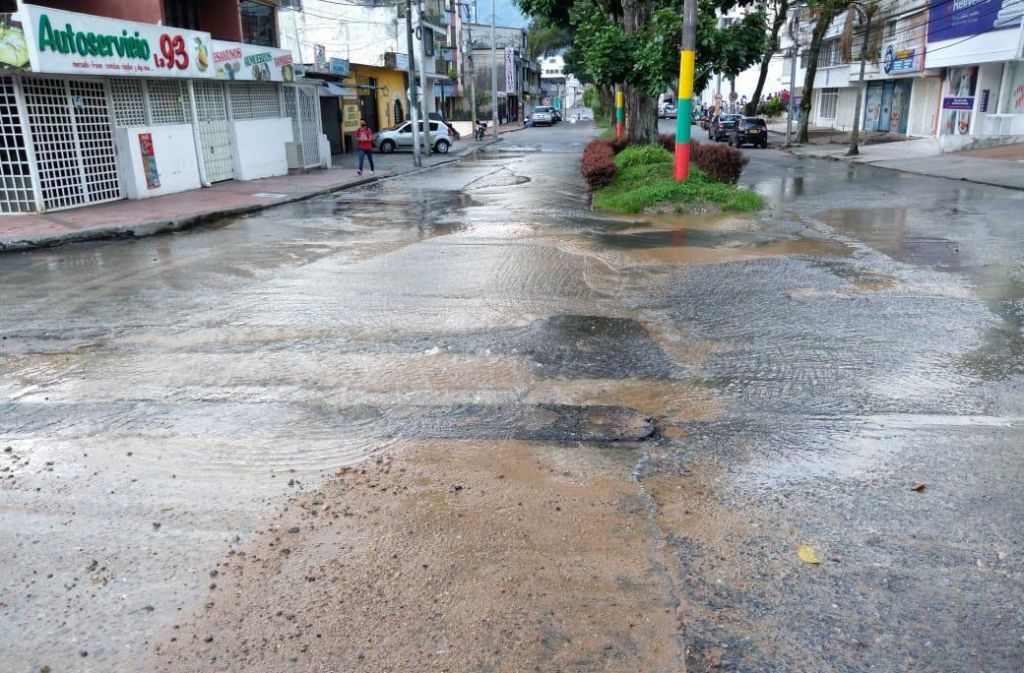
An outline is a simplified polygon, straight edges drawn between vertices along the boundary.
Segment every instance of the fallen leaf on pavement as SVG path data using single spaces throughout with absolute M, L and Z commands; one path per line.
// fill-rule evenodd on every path
M 924 490 L 926 486 L 926 484 L 922 482 L 916 482 L 911 485 L 910 489 L 917 492 L 920 492 Z
M 797 553 L 800 559 L 806 563 L 811 564 L 820 564 L 821 560 L 813 548 L 808 545 L 802 544 L 798 546 Z

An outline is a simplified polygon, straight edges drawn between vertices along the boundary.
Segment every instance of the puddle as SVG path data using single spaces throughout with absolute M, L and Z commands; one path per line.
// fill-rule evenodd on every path
M 851 251 L 848 247 L 834 242 L 804 239 L 796 240 L 781 240 L 751 245 L 740 245 L 725 247 L 705 247 L 689 245 L 686 237 L 675 238 L 666 234 L 664 247 L 649 247 L 639 246 L 625 249 L 626 254 L 634 261 L 645 263 L 702 264 L 714 264 L 743 261 L 757 258 L 802 255 L 846 255 Z

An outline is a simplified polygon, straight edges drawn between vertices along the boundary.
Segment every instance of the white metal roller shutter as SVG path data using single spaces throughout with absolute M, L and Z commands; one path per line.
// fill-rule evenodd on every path
M 44 210 L 57 210 L 116 200 L 123 198 L 117 172 L 110 110 L 104 82 L 38 77 L 27 77 L 22 80 L 30 130 L 34 147 Z
M 207 178 L 211 183 L 234 179 L 231 134 L 225 92 L 223 83 L 196 81 L 193 86 L 204 162 Z

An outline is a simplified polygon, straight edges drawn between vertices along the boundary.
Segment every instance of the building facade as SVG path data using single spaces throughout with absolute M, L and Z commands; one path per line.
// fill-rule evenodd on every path
M 538 57 L 538 65 L 540 72 L 541 104 L 549 105 L 561 110 L 569 110 L 581 106 L 584 87 L 574 75 L 565 72 L 564 58 L 560 53 Z
M 978 2 L 896 0 L 882 3 L 872 19 L 870 36 L 866 19 L 858 15 L 851 61 L 843 60 L 839 41 L 847 17 L 842 13 L 828 28 L 819 58 L 810 121 L 811 125 L 849 130 L 856 124 L 864 131 L 905 136 L 937 138 L 941 148 L 950 151 L 976 146 L 1024 141 L 1024 25 L 1024 3 L 1019 0 L 985 0 Z M 798 26 L 793 33 L 799 48 L 796 84 L 797 96 L 802 87 L 806 64 L 806 50 L 815 18 L 805 11 L 795 19 Z M 782 45 L 785 53 L 793 52 L 793 38 L 787 35 Z M 862 111 L 859 119 L 853 119 L 859 97 Z M 860 77 L 862 48 L 865 54 L 863 82 Z M 787 84 L 790 64 L 788 55 L 784 68 Z
M 0 214 L 51 211 L 129 198 L 145 198 L 206 186 L 229 179 L 250 180 L 322 165 L 320 114 L 316 88 L 297 78 L 291 52 L 271 46 L 219 39 L 215 36 L 241 36 L 254 26 L 263 41 L 269 41 L 277 32 L 258 22 L 247 24 L 236 0 L 197 2 L 95 2 L 106 15 L 74 12 L 61 8 L 92 9 L 85 0 L 62 2 L 48 0 L 47 5 L 20 4 L 15 12 L 0 16 L 5 48 L 0 55 Z M 128 15 L 162 21 L 148 24 L 111 15 L 120 8 L 131 6 Z M 180 18 L 197 28 L 181 28 L 170 23 Z M 276 18 L 277 6 L 257 2 Z M 191 8 L 179 16 L 173 12 L 182 7 Z
M 521 28 L 499 26 L 495 28 L 493 41 L 491 25 L 475 24 L 471 27 L 473 58 L 480 113 L 489 117 L 494 103 L 491 99 L 492 83 L 492 72 L 497 71 L 497 103 L 499 122 L 522 122 L 540 102 L 541 90 L 540 65 L 529 57 L 527 31 Z M 496 49 L 492 55 L 492 40 Z

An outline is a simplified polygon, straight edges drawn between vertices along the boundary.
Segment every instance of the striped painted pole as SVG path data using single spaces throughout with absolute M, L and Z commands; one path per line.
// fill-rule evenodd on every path
M 621 85 L 616 85 L 615 95 L 616 113 L 616 137 L 621 140 L 624 133 L 624 97 Z
M 690 152 L 695 56 L 696 28 L 696 0 L 684 0 L 683 16 L 682 47 L 680 51 L 680 62 L 677 113 L 676 138 L 674 157 L 674 180 L 679 181 L 686 181 L 689 175 Z

